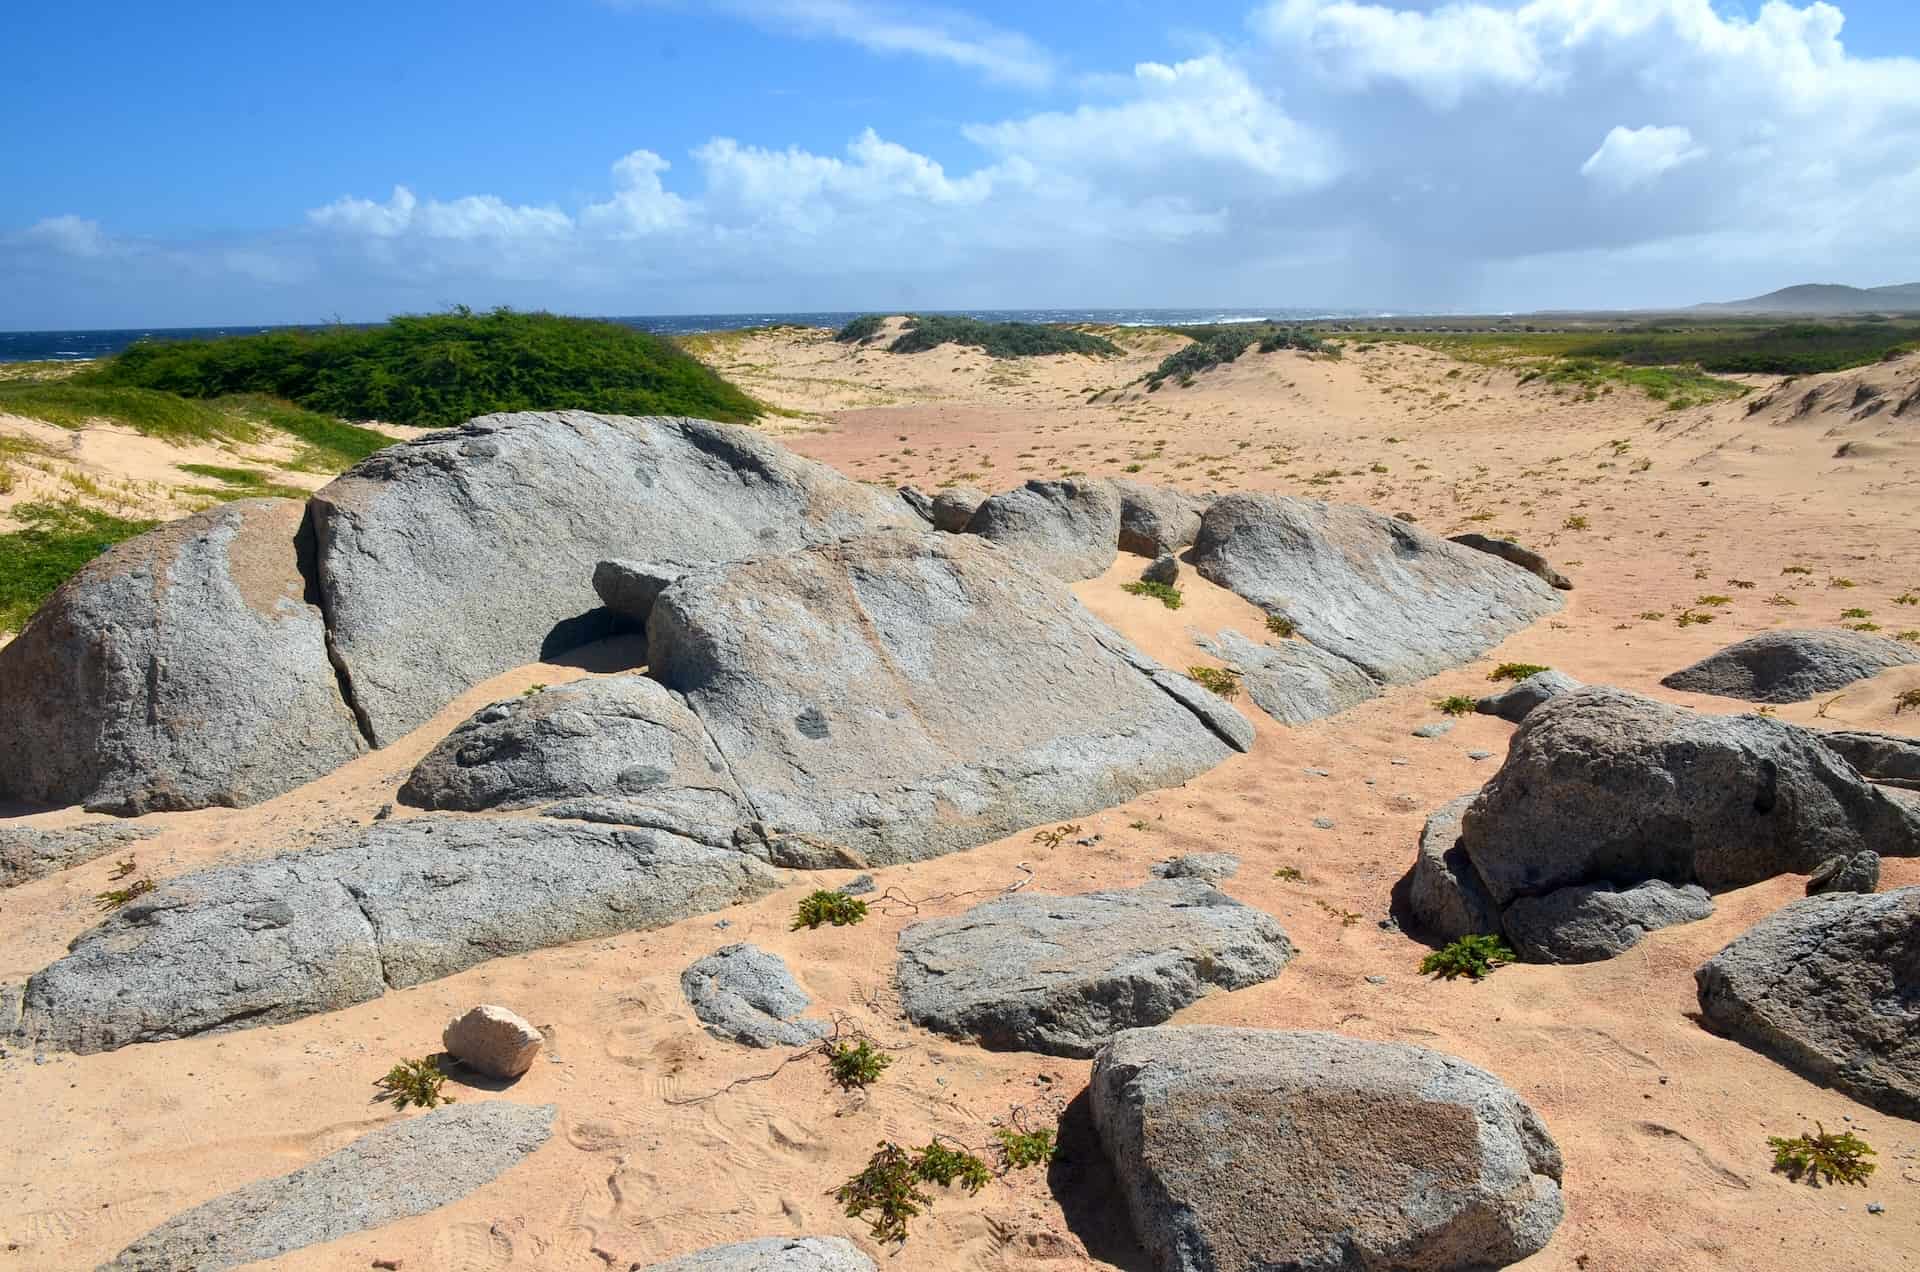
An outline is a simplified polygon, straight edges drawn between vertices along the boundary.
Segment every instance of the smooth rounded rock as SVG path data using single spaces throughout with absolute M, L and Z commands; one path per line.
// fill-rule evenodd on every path
M 515 1079 L 526 1073 L 541 1049 L 544 1039 L 540 1031 L 521 1017 L 505 1007 L 483 1004 L 450 1021 L 443 1032 L 442 1043 L 445 1051 L 462 1063 L 479 1072 L 499 1079 Z
M 1666 688 L 1775 704 L 1804 701 L 1820 693 L 1831 692 L 1892 667 L 1920 663 L 1920 650 L 1899 641 L 1850 630 L 1798 629 L 1764 632 L 1739 642 L 1661 680 Z
M 1120 524 L 1120 498 L 1111 483 L 1078 479 L 1051 481 L 1030 480 L 1021 488 L 987 498 L 966 524 L 966 530 L 1024 558 L 1037 569 L 1069 582 L 1092 578 L 1104 572 L 1117 559 Z

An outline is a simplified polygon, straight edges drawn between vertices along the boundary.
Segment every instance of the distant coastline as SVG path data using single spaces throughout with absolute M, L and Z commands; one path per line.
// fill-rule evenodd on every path
M 951 314 L 987 320 L 1044 323 L 1095 323 L 1118 326 L 1146 326 L 1275 321 L 1294 322 L 1395 316 L 1383 311 L 1293 308 L 1207 308 L 976 309 L 914 311 Z M 83 360 L 109 356 L 142 339 L 201 339 L 294 329 L 323 324 L 275 324 L 177 328 L 156 327 L 80 330 L 0 331 L 0 362 Z M 861 314 L 880 310 L 756 312 L 717 314 L 612 316 L 608 320 L 658 334 L 675 335 L 787 325 L 837 328 Z M 356 328 L 379 324 L 345 324 Z

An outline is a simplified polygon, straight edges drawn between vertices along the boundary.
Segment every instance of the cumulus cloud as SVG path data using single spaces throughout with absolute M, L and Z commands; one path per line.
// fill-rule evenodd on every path
M 1694 145 L 1691 131 L 1683 126 L 1647 126 L 1636 128 L 1616 126 L 1610 130 L 1600 146 L 1580 167 L 1581 175 L 1616 193 L 1647 185 L 1670 170 L 1704 157 L 1708 151 Z
M 65 214 L 42 219 L 23 232 L 20 237 L 26 242 L 42 244 L 64 255 L 75 257 L 96 257 L 107 253 L 109 243 L 98 222 L 70 214 Z

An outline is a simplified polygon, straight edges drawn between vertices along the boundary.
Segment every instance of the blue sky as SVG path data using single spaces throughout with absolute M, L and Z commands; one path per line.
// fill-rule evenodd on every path
M 19 57 L 0 84 L 0 328 L 372 319 L 397 311 L 505 303 L 595 313 L 986 306 L 1245 305 L 1484 309 L 1691 303 L 1810 280 L 1875 284 L 1920 276 L 1920 7 L 1909 0 L 1766 0 L 1244 0 L 1240 3 L 899 4 L 888 0 L 581 0 L 247 6 L 182 2 L 33 8 L 8 16 Z

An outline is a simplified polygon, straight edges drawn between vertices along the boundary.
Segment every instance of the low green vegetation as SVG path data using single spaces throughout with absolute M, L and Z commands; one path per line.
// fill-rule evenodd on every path
M 1462 716 L 1474 712 L 1477 700 L 1469 696 L 1456 694 L 1437 699 L 1433 702 L 1433 706 L 1447 716 Z
M 892 1062 L 892 1057 L 871 1047 L 865 1039 L 852 1043 L 828 1044 L 825 1051 L 830 1073 L 835 1083 L 844 1089 L 863 1088 L 877 1080 Z
M 923 1185 L 957 1186 L 970 1195 L 979 1193 L 995 1176 L 985 1161 L 966 1147 L 947 1144 L 937 1138 L 912 1152 L 891 1141 L 882 1141 L 863 1169 L 837 1189 L 834 1195 L 848 1217 L 866 1220 L 871 1237 L 879 1242 L 904 1243 L 908 1234 L 907 1223 L 935 1204 L 932 1194 L 924 1190 Z M 1056 1151 L 1054 1131 L 1021 1132 L 1002 1129 L 995 1132 L 1003 1175 L 1013 1170 L 1051 1163 Z
M 405 1109 L 410 1104 L 429 1109 L 454 1101 L 453 1097 L 440 1094 L 447 1077 L 432 1057 L 400 1061 L 375 1083 L 385 1093 L 379 1098 L 390 1099 L 397 1109 Z
M 1240 688 L 1240 672 L 1225 668 L 1213 668 L 1197 665 L 1188 668 L 1188 675 L 1204 688 L 1224 699 L 1231 700 L 1237 696 Z
M 0 631 L 17 631 L 60 584 L 114 544 L 155 527 L 155 521 L 122 518 L 73 503 L 34 502 L 14 507 L 12 517 L 23 524 L 21 529 L 0 534 Z
M 1026 1132 L 1003 1128 L 994 1132 L 1005 1171 L 1049 1164 L 1053 1160 L 1057 1151 L 1055 1132 L 1048 1129 Z
M 1816 1134 L 1791 1137 L 1769 1137 L 1767 1142 L 1774 1152 L 1773 1170 L 1784 1173 L 1795 1183 L 1804 1178 L 1809 1185 L 1819 1187 L 1823 1183 L 1846 1183 L 1864 1185 L 1877 1167 L 1865 1159 L 1877 1155 L 1874 1150 L 1850 1131 L 1836 1134 L 1826 1132 L 1822 1124 L 1816 1123 Z
M 1452 980 L 1464 975 L 1478 982 L 1500 966 L 1514 962 L 1517 956 L 1498 935 L 1483 934 L 1464 936 L 1427 955 L 1419 966 L 1421 974 Z
M 258 470 L 206 464 L 179 464 L 178 468 L 193 475 L 205 477 L 222 484 L 215 487 L 194 487 L 192 492 L 223 501 L 259 497 L 280 497 L 304 499 L 309 495 L 305 489 L 273 481 L 272 474 Z
M 1182 606 L 1182 594 L 1174 585 L 1153 581 L 1137 581 L 1122 584 L 1122 590 L 1133 595 L 1149 597 L 1160 601 L 1166 608 L 1176 610 Z
M 969 1194 L 977 1194 L 993 1177 L 986 1162 L 966 1149 L 950 1147 L 936 1140 L 917 1150 L 915 1157 L 915 1173 L 921 1179 L 944 1186 L 958 1184 Z
M 1249 347 L 1256 347 L 1259 353 L 1271 353 L 1283 349 L 1294 349 L 1336 357 L 1340 354 L 1339 346 L 1307 330 L 1256 324 L 1224 324 L 1167 328 L 1176 334 L 1187 336 L 1193 342 L 1166 356 L 1157 367 L 1143 378 L 1149 392 L 1156 391 L 1170 378 L 1183 387 L 1190 385 L 1194 376 L 1218 366 L 1235 362 Z
M 1033 842 L 1050 850 L 1056 849 L 1062 844 L 1081 833 L 1082 828 L 1079 824 L 1069 823 L 1036 831 L 1032 838 Z
M 1488 679 L 1492 681 L 1521 681 L 1548 670 L 1546 666 L 1537 664 L 1513 662 L 1500 663 L 1489 675 Z
M 799 903 L 790 930 L 798 930 L 803 927 L 812 930 L 828 924 L 837 927 L 857 924 L 867 916 L 867 905 L 864 900 L 836 891 L 816 890 Z
M 907 317 L 905 330 L 888 347 L 889 353 L 908 354 L 923 352 L 949 343 L 978 348 L 991 357 L 1003 359 L 1064 354 L 1076 354 L 1106 357 L 1120 354 L 1120 349 L 1109 340 L 1070 327 L 1019 322 L 990 322 L 964 317 L 931 315 Z
M 1270 634 L 1284 638 L 1291 638 L 1298 632 L 1298 625 L 1293 619 L 1279 614 L 1268 614 L 1265 620 L 1266 629 Z
M 103 912 L 113 912 L 138 897 L 153 892 L 156 886 L 150 878 L 142 877 L 121 888 L 105 890 L 95 895 L 94 904 L 97 909 Z M 115 880 L 125 876 L 116 873 Z
M 878 337 L 885 324 L 885 318 L 878 314 L 867 314 L 856 318 L 848 322 L 835 333 L 834 340 L 840 343 L 864 345 L 870 343 Z

